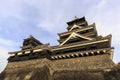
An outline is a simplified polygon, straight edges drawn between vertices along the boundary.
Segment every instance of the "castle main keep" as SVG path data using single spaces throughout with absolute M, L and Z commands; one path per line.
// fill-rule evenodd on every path
M 44 44 L 32 36 L 30 36 L 26 39 L 24 39 L 23 44 L 20 51 L 9 52 L 10 56 L 8 59 L 8 63 L 5 69 L 2 74 L 2 80 L 69 80 L 86 80 L 82 78 L 88 77 L 88 80 L 104 80 L 104 75 L 101 74 L 107 71 L 110 71 L 115 65 L 112 60 L 113 58 L 113 53 L 114 49 L 115 48 L 111 47 L 111 35 L 108 35 L 104 37 L 97 34 L 96 26 L 95 23 L 88 25 L 88 23 L 85 18 L 86 17 L 79 18 L 75 17 L 72 21 L 67 22 L 68 25 L 67 30 L 66 32 L 58 33 L 59 37 L 59 45 L 53 46 L 48 45 L 50 44 Z M 69 78 L 66 77 L 68 76 Z

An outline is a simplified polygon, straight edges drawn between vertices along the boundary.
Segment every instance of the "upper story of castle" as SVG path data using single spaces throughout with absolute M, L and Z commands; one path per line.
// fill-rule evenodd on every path
M 10 57 L 8 59 L 10 62 L 15 61 L 26 60 L 40 58 L 47 58 L 53 60 L 63 59 L 70 58 L 81 57 L 95 55 L 99 55 L 107 53 L 110 53 L 112 60 L 113 53 L 109 51 L 113 51 L 113 47 L 111 47 L 111 37 L 113 36 L 109 35 L 104 37 L 98 35 L 97 32 L 95 23 L 88 25 L 88 23 L 85 18 L 85 17 L 80 18 L 74 17 L 75 18 L 71 21 L 67 22 L 68 26 L 67 25 L 67 30 L 66 32 L 58 33 L 59 38 L 58 43 L 59 41 L 59 45 L 54 46 L 50 46 L 48 42 L 48 44 L 44 44 L 42 43 L 38 40 L 32 36 L 31 36 L 23 41 L 23 46 L 22 46 L 20 51 L 10 52 L 9 51 Z

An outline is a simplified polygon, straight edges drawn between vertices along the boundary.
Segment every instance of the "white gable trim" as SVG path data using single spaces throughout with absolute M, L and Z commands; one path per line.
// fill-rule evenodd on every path
M 86 37 L 78 34 L 74 32 L 73 32 L 66 40 L 59 45 L 62 46 L 63 45 L 72 38 L 78 37 L 89 40 L 94 40 L 92 38 Z
M 82 28 L 82 27 L 75 24 L 73 26 L 69 31 L 74 30 L 72 29 L 79 27 L 77 28 Z

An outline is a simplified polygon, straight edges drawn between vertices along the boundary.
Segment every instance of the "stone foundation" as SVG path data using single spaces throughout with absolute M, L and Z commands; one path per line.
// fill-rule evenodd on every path
M 70 77 L 80 78 L 80 76 L 75 77 L 75 75 L 77 75 L 81 73 L 81 76 L 84 75 L 85 78 L 85 75 L 90 75 L 90 73 L 92 73 L 93 75 L 100 75 L 101 76 L 101 72 L 102 72 L 108 69 L 108 70 L 111 69 L 114 66 L 114 64 L 111 59 L 110 59 L 109 54 L 97 55 L 95 56 L 80 57 L 80 58 L 62 59 L 62 60 L 50 60 L 46 58 L 43 58 L 43 59 L 34 59 L 35 60 L 19 61 L 19 62 L 9 62 L 3 73 L 2 74 L 3 75 L 3 80 L 59 80 L 60 79 L 60 76 L 62 80 L 63 80 L 63 77 L 61 77 L 61 76 L 65 76 L 66 77 L 66 79 L 64 79 L 64 80 L 68 80 L 69 79 L 69 80 L 72 80 L 72 78 L 71 79 L 69 79 L 69 75 Z M 82 80 L 82 79 L 76 79 L 76 80 Z M 67 78 L 66 76 L 68 76 L 68 79 Z M 96 73 L 96 72 L 99 72 L 99 73 Z M 70 76 L 70 75 L 73 75 L 73 76 Z M 84 72 L 86 72 L 86 74 Z M 96 78 L 95 80 L 97 80 Z M 91 72 L 89 73 L 89 72 Z M 67 73 L 65 74 L 65 73 Z M 33 79 L 33 78 L 35 78 Z M 41 79 L 41 78 L 43 78 Z M 91 76 L 92 77 L 92 76 Z M 88 79 L 89 80 L 89 79 Z M 94 80 L 94 79 L 93 79 Z

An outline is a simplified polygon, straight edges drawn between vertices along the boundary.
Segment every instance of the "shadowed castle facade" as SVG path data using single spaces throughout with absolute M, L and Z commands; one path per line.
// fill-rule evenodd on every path
M 8 64 L 2 74 L 3 75 L 2 79 L 5 80 L 69 80 L 86 80 L 85 77 L 88 77 L 87 80 L 106 80 L 104 79 L 104 75 L 102 75 L 102 73 L 111 71 L 111 70 L 115 65 L 112 60 L 114 48 L 112 47 L 111 46 L 111 35 L 110 35 L 103 37 L 98 35 L 96 29 L 95 23 L 88 25 L 87 21 L 86 21 L 85 17 L 79 18 L 75 17 L 72 21 L 66 23 L 68 24 L 67 31 L 62 33 L 58 33 L 59 37 L 60 37 L 58 41 L 59 43 L 59 45 L 54 46 L 50 46 L 48 42 L 48 44 L 44 44 L 39 41 L 32 36 L 31 36 L 23 41 L 23 46 L 22 46 L 20 51 L 10 52 L 9 51 L 10 56 L 8 59 Z

